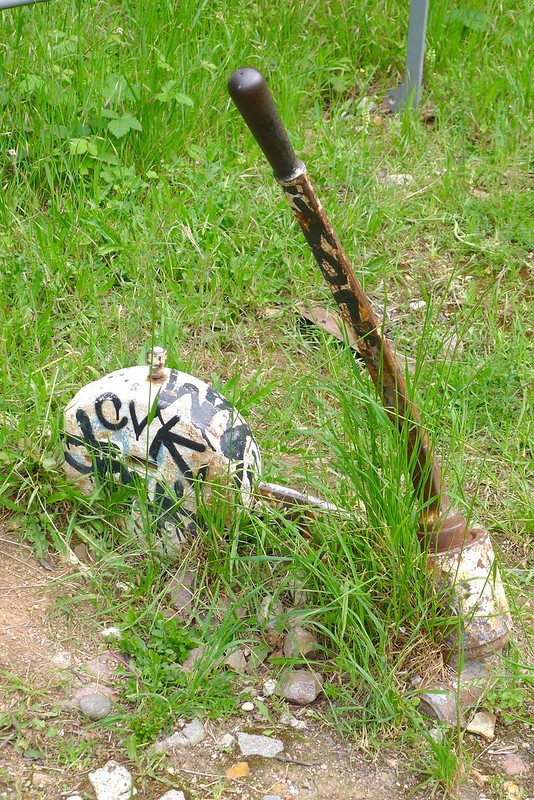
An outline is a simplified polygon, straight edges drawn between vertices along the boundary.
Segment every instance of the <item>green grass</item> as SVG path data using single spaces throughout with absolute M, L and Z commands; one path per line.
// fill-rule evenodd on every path
M 419 364 L 411 387 L 441 455 L 452 499 L 486 525 L 511 572 L 509 590 L 512 601 L 524 591 L 532 523 L 528 476 L 532 473 L 532 203 L 528 180 L 531 55 L 528 4 L 433 2 L 430 10 L 422 121 L 418 112 L 396 118 L 357 107 L 366 94 L 378 102 L 402 79 L 407 11 L 389 0 L 355 4 L 343 0 L 315 3 L 97 2 L 85 5 L 68 0 L 3 12 L 0 22 L 0 242 L 2 399 L 0 405 L 1 500 L 21 535 L 33 542 L 39 554 L 87 542 L 96 560 L 93 585 L 79 595 L 126 620 L 129 607 L 156 613 L 162 604 L 164 580 L 173 565 L 140 548 L 123 530 L 125 496 L 83 498 L 61 477 L 61 411 L 80 386 L 116 368 L 141 363 L 152 341 L 168 348 L 170 365 L 191 372 L 222 390 L 242 410 L 258 438 L 269 478 L 308 487 L 344 508 L 364 508 L 364 518 L 318 519 L 304 538 L 300 526 L 273 512 L 241 513 L 226 527 L 224 510 L 206 511 L 208 531 L 191 555 L 214 602 L 223 594 L 234 611 L 220 628 L 215 648 L 220 654 L 237 641 L 262 638 L 258 613 L 264 588 L 282 599 L 295 579 L 309 591 L 306 618 L 323 642 L 327 692 L 334 715 L 344 729 L 401 729 L 414 712 L 402 689 L 415 668 L 431 664 L 446 621 L 428 582 L 415 534 L 418 513 L 407 475 L 405 447 L 377 404 L 374 389 L 344 348 L 300 327 L 292 310 L 298 302 L 328 302 L 326 288 L 254 142 L 226 95 L 226 80 L 233 69 L 249 63 L 267 76 L 297 152 L 305 159 L 328 213 L 376 307 L 396 312 L 390 335 Z M 195 681 L 207 685 L 211 668 L 205 662 L 180 707 L 184 715 L 199 713 Z M 437 746 L 431 768 L 449 785 L 457 764 Z M 414 182 L 406 191 L 383 187 L 378 179 L 380 171 L 412 174 Z M 216 671 L 203 711 L 229 713 L 217 701 L 222 673 Z M 112 593 L 118 579 L 132 587 L 128 595 Z M 199 621 L 194 635 L 202 642 L 209 636 Z M 451 335 L 456 337 L 452 356 L 445 357 Z

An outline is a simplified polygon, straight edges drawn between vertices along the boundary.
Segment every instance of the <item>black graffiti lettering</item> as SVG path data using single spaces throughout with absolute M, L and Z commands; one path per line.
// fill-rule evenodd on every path
M 148 414 L 140 423 L 138 420 L 135 406 L 135 402 L 132 400 L 129 405 L 129 409 L 130 415 L 136 438 L 138 441 L 140 437 L 148 422 Z
M 193 536 L 198 532 L 196 521 L 196 517 L 194 513 L 184 508 L 182 505 L 169 495 L 168 489 L 165 485 L 158 481 L 155 486 L 154 496 L 151 506 L 151 511 L 156 520 L 156 526 L 159 534 L 165 534 L 165 525 L 170 522 L 181 530 Z
M 199 452 L 205 452 L 206 448 L 204 444 L 200 443 L 176 433 L 172 430 L 180 419 L 180 415 L 176 415 L 166 422 L 160 417 L 162 425 L 154 437 L 149 449 L 149 456 L 153 461 L 157 461 L 161 446 L 166 448 L 175 462 L 183 472 L 183 465 L 190 472 L 185 461 L 177 449 L 176 445 Z
M 83 409 L 77 409 L 76 418 L 83 436 L 83 443 L 93 460 L 96 468 L 79 470 L 79 462 L 71 465 L 83 474 L 88 474 L 96 472 L 105 477 L 111 477 L 118 475 L 121 483 L 128 484 L 134 479 L 122 462 L 120 449 L 111 441 L 100 442 L 95 438 L 89 416 Z M 72 437 L 77 444 L 80 440 L 76 441 L 76 437 Z
M 118 430 L 123 428 L 128 422 L 128 418 L 124 417 L 119 421 L 119 411 L 122 405 L 120 398 L 112 392 L 106 392 L 96 399 L 95 404 L 95 412 L 99 420 L 104 427 L 110 430 Z M 110 401 L 114 406 L 117 421 L 115 422 L 109 420 L 104 416 L 102 408 L 105 401 Z

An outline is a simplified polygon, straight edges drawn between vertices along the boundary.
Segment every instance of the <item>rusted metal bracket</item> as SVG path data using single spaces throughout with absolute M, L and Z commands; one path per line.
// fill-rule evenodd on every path
M 296 157 L 265 80 L 258 70 L 245 67 L 233 72 L 228 83 L 229 93 L 270 164 L 307 241 L 322 274 L 337 304 L 346 329 L 349 343 L 357 348 L 378 390 L 389 418 L 407 436 L 409 461 L 414 486 L 422 502 L 419 535 L 423 548 L 429 552 L 433 570 L 439 583 L 448 585 L 466 628 L 462 646 L 468 651 L 501 647 L 508 637 L 511 621 L 489 537 L 470 527 L 466 519 L 452 507 L 442 482 L 440 466 L 428 435 L 421 423 L 419 411 L 408 395 L 405 376 L 396 359 L 392 348 L 384 336 L 378 319 L 356 276 L 347 256 L 314 190 L 303 163 Z

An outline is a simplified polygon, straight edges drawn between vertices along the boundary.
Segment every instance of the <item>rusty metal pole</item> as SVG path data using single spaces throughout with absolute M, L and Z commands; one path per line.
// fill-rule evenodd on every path
M 240 68 L 232 74 L 228 83 L 229 93 L 273 169 L 275 178 L 283 190 L 344 320 L 351 342 L 358 349 L 381 396 L 388 415 L 401 432 L 406 430 L 411 474 L 415 488 L 422 500 L 419 534 L 423 547 L 427 549 L 439 580 L 452 584 L 470 581 L 467 593 L 457 593 L 459 614 L 472 617 L 464 641 L 465 649 L 474 650 L 489 643 L 498 647 L 507 640 L 511 623 L 502 586 L 490 576 L 493 566 L 493 553 L 488 535 L 479 529 L 470 529 L 466 519 L 453 508 L 441 480 L 440 466 L 415 404 L 408 396 L 405 377 L 380 327 L 379 322 L 327 217 L 310 181 L 304 164 L 296 157 L 262 73 L 252 68 Z M 482 606 L 483 625 L 474 624 Z M 472 577 L 477 582 L 477 589 L 473 590 Z M 490 616 L 493 624 L 486 624 Z

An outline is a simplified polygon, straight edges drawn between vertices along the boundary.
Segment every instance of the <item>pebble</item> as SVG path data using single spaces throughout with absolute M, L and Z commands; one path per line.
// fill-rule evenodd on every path
M 108 696 L 100 692 L 96 692 L 83 696 L 80 700 L 78 704 L 79 709 L 89 718 L 95 720 L 101 719 L 105 717 L 110 713 L 112 706 L 111 702 Z
M 389 187 L 403 187 L 413 185 L 415 181 L 411 174 L 403 173 L 398 174 L 394 174 L 384 175 L 381 178 L 379 175 L 379 180 L 384 186 Z
M 178 791 L 173 789 L 167 792 L 158 799 L 161 800 L 185 800 L 185 796 L 182 791 Z
M 249 701 L 245 702 L 241 705 L 241 710 L 248 713 L 254 710 L 255 708 L 254 704 L 252 702 Z
M 182 665 L 182 669 L 187 672 L 190 672 L 193 668 L 195 664 L 202 656 L 205 651 L 205 646 L 202 646 L 191 649 L 188 656 L 184 661 Z
M 133 781 L 132 776 L 127 769 L 115 761 L 110 759 L 102 768 L 88 774 L 89 780 L 95 791 L 97 800 L 131 800 L 132 794 L 136 794 L 137 789 L 133 789 Z
M 529 772 L 529 764 L 518 755 L 514 753 L 510 753 L 500 758 L 499 763 L 500 768 L 507 776 L 513 776 L 523 774 Z
M 307 670 L 291 670 L 282 677 L 277 686 L 277 693 L 289 701 L 301 705 L 306 705 L 313 702 L 317 697 L 321 691 L 321 683 L 318 677 Z
M 265 736 L 245 733 L 241 732 L 236 733 L 239 748 L 243 756 L 260 755 L 270 759 L 283 751 L 284 746 L 281 740 Z
M 516 784 L 511 781 L 504 781 L 503 788 L 505 791 L 509 800 L 521 800 L 522 794 L 520 787 Z
M 231 748 L 235 742 L 235 736 L 230 733 L 226 733 L 217 739 L 217 746 L 221 748 L 226 749 Z
M 101 654 L 84 663 L 84 669 L 91 675 L 98 680 L 106 680 L 111 678 L 113 674 L 113 668 L 110 664 L 108 654 Z
M 110 626 L 103 629 L 101 633 L 102 638 L 106 641 L 114 640 L 120 641 L 121 637 L 121 632 L 119 628 L 115 626 Z
M 279 795 L 267 795 L 263 796 L 262 800 L 282 800 L 281 796 Z
M 225 665 L 236 672 L 243 674 L 247 672 L 247 661 L 243 652 L 240 648 L 234 652 L 225 659 Z
M 268 697 L 272 696 L 276 690 L 276 681 L 272 679 L 269 679 L 263 683 L 263 691 L 265 696 Z
M 184 726 L 183 730 L 183 734 L 188 740 L 189 744 L 194 745 L 200 743 L 206 736 L 203 724 L 201 720 L 196 718 Z
M 489 712 L 478 712 L 467 726 L 466 730 L 471 733 L 481 736 L 487 740 L 492 740 L 494 737 L 494 733 L 496 721 L 496 716 Z
M 39 789 L 43 789 L 49 786 L 54 783 L 54 778 L 46 773 L 40 772 L 34 772 L 32 776 L 31 782 L 34 787 Z
M 82 796 L 77 794 L 75 795 L 71 795 L 66 797 L 65 800 L 83 800 Z
M 195 719 L 184 726 L 182 730 L 175 732 L 164 739 L 155 743 L 151 748 L 151 752 L 166 752 L 178 748 L 188 747 L 200 743 L 206 736 L 203 724 L 200 719 Z
M 167 585 L 167 589 L 171 595 L 171 602 L 173 606 L 181 616 L 189 616 L 193 610 L 194 598 L 194 589 L 196 578 L 194 574 L 188 570 L 181 570 L 168 581 Z
M 288 725 L 293 728 L 302 730 L 307 728 L 309 726 L 305 720 L 300 720 L 296 718 L 288 712 L 283 712 L 280 716 L 279 721 L 281 725 Z
M 81 708 L 80 704 L 82 699 L 87 696 L 96 694 L 105 695 L 113 701 L 115 701 L 119 698 L 112 688 L 93 682 L 77 689 L 72 696 L 71 701 L 74 706 Z
M 318 648 L 318 644 L 317 640 L 313 634 L 298 624 L 284 636 L 283 651 L 285 658 L 292 658 L 300 656 L 308 656 L 316 652 Z
M 58 668 L 63 669 L 69 668 L 72 664 L 72 656 L 69 652 L 60 650 L 53 655 L 50 660 L 53 665 Z

